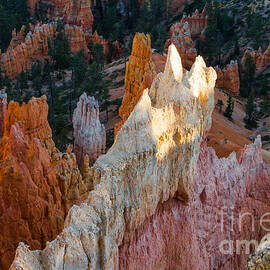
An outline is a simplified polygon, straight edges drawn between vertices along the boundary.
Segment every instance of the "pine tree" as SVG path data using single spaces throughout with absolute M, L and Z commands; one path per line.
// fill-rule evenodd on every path
M 222 100 L 220 99 L 218 99 L 217 104 L 217 105 L 219 108 L 219 112 L 222 113 L 222 108 L 224 104 Z
M 228 118 L 231 122 L 232 120 L 232 115 L 234 108 L 234 103 L 232 99 L 232 97 L 229 93 L 228 97 L 227 104 L 226 110 L 225 108 L 224 116 Z
M 246 127 L 250 129 L 258 127 L 257 126 L 257 117 L 256 104 L 254 103 L 255 95 L 253 89 L 250 93 L 246 106 L 246 118 L 245 116 L 244 120 L 246 124 Z
M 242 75 L 241 73 L 241 76 L 240 81 L 241 79 L 240 88 L 240 95 L 243 97 L 247 97 L 250 95 L 252 87 L 252 84 L 254 81 L 256 67 L 254 62 L 252 58 L 249 56 L 248 56 L 245 62 L 244 74 Z

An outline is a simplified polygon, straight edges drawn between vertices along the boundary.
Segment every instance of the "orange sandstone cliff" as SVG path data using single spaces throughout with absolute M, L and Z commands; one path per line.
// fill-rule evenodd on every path
M 121 117 L 121 121 L 116 125 L 115 130 L 115 135 L 117 133 L 132 111 L 140 98 L 145 88 L 150 87 L 153 79 L 156 74 L 154 64 L 152 58 L 152 53 L 150 36 L 140 33 L 136 33 L 135 37 L 134 37 L 131 55 L 128 62 L 126 63 L 125 84 L 125 92 L 123 98 L 122 104 L 119 110 L 119 116 Z
M 217 66 L 215 69 L 217 73 L 217 80 L 216 85 L 221 88 L 235 96 L 238 96 L 239 94 L 240 85 L 240 81 L 237 61 L 232 61 L 223 69 L 222 69 Z
M 254 62 L 256 67 L 256 73 L 259 73 L 265 70 L 270 64 L 270 44 L 263 54 L 261 47 L 258 51 L 253 50 L 252 48 L 248 48 L 245 52 L 241 60 L 241 65 L 244 70 L 245 62 L 248 56 L 250 56 Z
M 69 147 L 65 153 L 60 153 L 55 147 L 52 137 L 52 133 L 47 120 L 48 108 L 45 96 L 38 99 L 33 98 L 26 104 L 19 105 L 17 102 L 10 102 L 5 116 L 4 127 L 4 134 L 1 140 L 0 147 L 0 188 L 1 192 L 0 207 L 0 223 L 2 230 L 0 244 L 0 269 L 7 269 L 11 263 L 14 256 L 16 247 L 20 241 L 26 242 L 30 247 L 35 249 L 44 247 L 46 243 L 54 238 L 59 234 L 63 227 L 65 217 L 70 207 L 79 200 L 80 195 L 88 190 L 88 186 L 80 174 L 76 164 L 76 158 Z M 87 163 L 83 170 L 87 172 Z

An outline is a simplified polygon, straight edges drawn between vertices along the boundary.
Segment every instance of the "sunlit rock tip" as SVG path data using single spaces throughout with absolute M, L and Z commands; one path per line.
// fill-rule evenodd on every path
M 183 69 L 181 59 L 179 54 L 174 44 L 171 44 L 168 49 L 168 53 L 166 65 L 165 70 L 164 72 L 167 73 L 168 76 L 173 75 L 175 80 L 179 82 L 182 81 L 183 73 Z
M 188 72 L 187 80 L 191 91 L 195 97 L 203 96 L 207 96 L 211 93 L 212 96 L 214 92 L 214 89 L 217 77 L 216 71 L 211 67 L 207 68 L 203 58 L 201 56 L 197 56 L 195 61 L 189 73 Z
M 88 155 L 90 164 L 92 164 L 100 155 L 105 153 L 106 143 L 106 134 L 104 125 L 100 124 L 99 113 L 99 106 L 97 102 L 94 97 L 87 96 L 86 93 L 83 93 L 80 98 L 78 103 L 73 115 L 74 139 L 74 151 L 76 155 L 77 161 L 81 168 L 83 164 L 83 159 L 85 155 Z

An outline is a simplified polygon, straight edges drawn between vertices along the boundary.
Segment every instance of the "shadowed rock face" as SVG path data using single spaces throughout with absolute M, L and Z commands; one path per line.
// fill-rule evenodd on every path
M 45 0 L 41 2 L 46 3 L 48 10 L 48 17 L 53 18 L 61 17 L 64 18 L 65 22 L 69 24 L 80 26 L 82 27 L 84 31 L 88 30 L 92 30 L 93 23 L 94 19 L 91 8 L 91 0 Z M 28 7 L 31 15 L 33 16 L 35 12 L 36 6 L 40 5 L 38 0 L 28 0 Z
M 238 65 L 237 61 L 231 61 L 231 63 L 227 65 L 224 69 L 220 69 L 219 67 L 215 67 L 215 69 L 217 73 L 217 80 L 216 85 L 221 88 L 225 90 L 235 96 L 237 96 L 239 95 L 240 83 L 239 73 L 238 69 Z
M 190 192 L 190 199 L 186 204 L 175 199 L 171 199 L 164 203 L 159 205 L 154 215 L 146 220 L 138 229 L 125 235 L 123 242 L 119 249 L 119 269 L 197 269 L 201 270 L 216 269 L 222 270 L 245 269 L 248 257 L 252 249 L 245 255 L 245 245 L 240 246 L 239 253 L 236 246 L 237 240 L 259 240 L 266 232 L 261 229 L 259 220 L 261 216 L 270 210 L 269 186 L 270 172 L 267 166 L 262 160 L 260 138 L 255 143 L 245 148 L 242 153 L 242 158 L 239 164 L 234 153 L 227 159 L 218 159 L 213 149 L 207 147 L 206 142 L 202 144 L 197 166 L 194 183 Z M 228 253 L 228 241 L 232 242 L 233 248 L 232 253 L 223 254 L 218 246 L 224 241 L 224 250 Z M 254 231 L 252 221 L 250 214 L 254 216 Z M 251 268 L 253 270 L 270 268 Z M 256 257 L 259 258 L 259 252 Z M 250 213 L 247 217 L 246 213 Z
M 241 60 L 242 69 L 244 70 L 245 68 L 245 64 L 247 57 L 249 57 L 250 56 L 255 64 L 256 68 L 256 73 L 259 73 L 265 70 L 270 64 L 270 44 L 263 54 L 261 47 L 256 51 L 251 48 L 248 48 L 245 52 Z
M 83 164 L 84 155 L 88 155 L 90 164 L 92 164 L 100 155 L 105 153 L 106 147 L 106 133 L 104 125 L 101 124 L 99 118 L 99 109 L 98 102 L 92 97 L 88 97 L 85 93 L 81 95 L 78 103 L 73 115 L 74 139 L 74 150 L 78 164 L 81 168 Z

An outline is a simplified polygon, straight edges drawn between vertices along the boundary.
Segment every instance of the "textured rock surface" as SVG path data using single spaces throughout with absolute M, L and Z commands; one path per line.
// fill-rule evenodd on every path
M 91 33 L 94 19 L 91 8 L 91 0 L 71 0 L 68 2 L 69 4 L 65 11 L 64 18 L 66 22 L 66 23 L 79 26 L 83 28 L 84 31 L 90 30 Z
M 14 256 L 16 247 L 21 240 L 28 243 L 30 247 L 35 249 L 44 247 L 47 241 L 52 240 L 63 229 L 64 219 L 69 208 L 80 199 L 80 195 L 86 192 L 92 183 L 87 184 L 80 174 L 76 164 L 76 159 L 70 148 L 63 154 L 56 149 L 52 140 L 52 135 L 51 130 L 47 121 L 48 107 L 45 96 L 38 99 L 33 98 L 26 104 L 19 105 L 17 102 L 10 102 L 8 108 L 5 118 L 4 127 L 4 134 L 0 144 L 0 224 L 1 228 L 0 245 L 0 269 L 8 269 Z M 84 166 L 84 170 L 87 171 L 87 166 Z
M 236 250 L 236 240 L 259 240 L 264 233 L 260 228 L 259 218 L 270 209 L 269 187 L 270 171 L 262 161 L 260 138 L 255 143 L 250 145 L 243 150 L 240 165 L 234 153 L 228 159 L 218 159 L 213 149 L 208 147 L 203 143 L 198 161 L 194 184 L 191 191 L 189 202 L 184 204 L 178 200 L 171 199 L 158 207 L 154 215 L 146 220 L 138 229 L 125 235 L 119 254 L 119 269 L 180 269 L 203 270 L 216 269 L 220 270 L 245 269 L 248 254 L 245 254 L 245 245 L 241 246 L 239 254 Z M 235 248 L 231 254 L 222 254 L 218 246 L 225 240 L 231 241 Z M 253 232 L 252 229 L 252 221 L 250 216 L 243 216 L 242 222 L 239 218 L 246 213 L 251 213 L 255 218 Z M 228 244 L 223 247 L 228 252 Z M 268 268 L 249 268 L 254 269 L 270 269 Z
M 41 60 L 48 55 L 48 39 L 52 39 L 56 31 L 56 24 L 52 23 L 50 24 L 45 24 L 41 25 L 37 24 L 33 32 L 31 31 L 26 35 L 25 40 L 21 39 L 19 44 L 17 44 L 14 48 L 14 38 L 11 44 L 13 44 L 9 48 L 6 53 L 0 54 L 0 64 L 2 64 L 4 70 L 6 75 L 7 75 L 12 79 L 16 77 L 22 70 L 26 70 L 31 68 L 31 63 L 32 59 L 36 60 L 37 59 Z
M 128 62 L 126 63 L 125 84 L 125 92 L 123 97 L 122 104 L 119 110 L 119 114 L 121 121 L 116 125 L 115 130 L 115 135 L 119 131 L 123 124 L 129 116 L 132 111 L 140 98 L 142 94 L 144 89 L 150 87 L 153 79 L 156 74 L 154 65 L 152 59 L 152 53 L 150 36 L 140 33 L 136 33 L 135 38 L 134 36 L 131 55 Z
M 211 114 L 214 107 L 214 86 L 216 78 L 216 72 L 211 68 L 207 68 L 201 56 L 197 58 L 190 72 L 183 73 L 181 61 L 176 49 L 173 44 L 169 50 L 165 71 L 155 78 L 150 90 L 145 90 L 130 116 L 117 135 L 115 143 L 106 155 L 102 155 L 96 162 L 91 171 L 95 188 L 80 207 L 76 206 L 72 207 L 68 214 L 63 232 L 42 251 L 30 252 L 26 245 L 22 244 L 18 247 L 11 269 L 17 269 L 21 267 L 25 269 L 42 269 L 42 267 L 58 269 L 64 268 L 87 269 L 117 269 L 119 265 L 119 248 L 125 234 L 136 230 L 149 217 L 154 214 L 158 205 L 174 197 L 186 202 L 192 198 L 191 191 L 196 173 L 196 166 L 203 137 L 211 125 Z
M 93 15 L 91 9 L 91 0 L 45 0 L 42 2 L 47 3 L 48 7 L 48 13 L 50 18 L 55 18 L 60 17 L 64 18 L 65 22 L 72 25 L 76 25 L 82 27 L 84 31 L 88 30 L 92 31 L 93 22 L 94 20 Z
M 3 92 L 0 91 L 0 140 L 2 136 L 4 131 L 4 119 L 7 109 L 7 95 Z
M 217 73 L 217 80 L 216 84 L 217 86 L 234 95 L 234 96 L 238 96 L 239 95 L 240 83 L 239 73 L 238 69 L 238 65 L 237 61 L 232 61 L 223 69 L 221 69 L 217 66 L 215 69 Z
M 244 69 L 245 63 L 246 60 L 249 55 L 253 60 L 256 66 L 256 72 L 258 73 L 264 71 L 270 64 L 270 44 L 267 49 L 266 49 L 264 53 L 262 53 L 262 49 L 260 47 L 258 51 L 253 50 L 252 48 L 248 48 L 245 52 L 241 60 L 241 64 L 243 69 Z
M 182 60 L 183 66 L 185 68 L 189 70 L 193 64 L 197 56 L 197 51 L 195 48 L 194 43 L 191 37 L 191 33 L 189 25 L 189 23 L 183 19 L 182 18 L 181 22 L 178 22 L 172 25 L 170 29 L 169 34 L 170 38 L 167 40 L 164 46 L 164 50 L 167 51 L 168 46 L 173 43 L 176 47 L 177 48 Z
M 247 270 L 266 270 L 270 269 L 270 236 L 268 233 L 267 235 L 263 237 L 255 253 L 251 255 L 248 261 L 247 266 Z
M 74 152 L 76 156 L 79 166 L 82 167 L 85 155 L 88 155 L 90 164 L 92 164 L 100 155 L 105 153 L 106 147 L 106 133 L 104 125 L 100 124 L 99 113 L 99 106 L 97 101 L 92 97 L 88 97 L 85 92 L 80 98 L 76 108 L 73 115 L 74 141 Z
M 188 22 L 190 29 L 192 38 L 203 37 L 204 30 L 207 28 L 208 22 L 208 17 L 206 11 L 206 9 L 203 9 L 202 13 L 198 13 L 200 12 L 197 10 L 191 15 L 187 16 L 184 16 L 182 20 L 184 22 Z
M 83 51 L 85 56 L 87 57 L 88 55 L 88 51 L 86 39 L 85 34 L 82 28 L 77 26 L 71 25 L 66 24 L 64 28 L 64 33 L 65 35 L 68 39 L 71 53 L 77 53 L 81 51 Z
M 44 24 L 40 25 L 39 22 L 36 26 L 30 25 L 30 32 L 24 37 L 25 26 L 17 34 L 15 30 L 13 32 L 13 37 L 6 53 L 0 53 L 0 63 L 3 67 L 3 70 L 12 80 L 23 70 L 31 69 L 32 60 L 38 60 L 42 61 L 46 58 L 48 58 L 48 40 L 52 40 L 58 33 L 56 31 L 57 27 L 56 23 Z M 86 58 L 92 57 L 86 45 L 92 40 L 94 44 L 99 43 L 103 45 L 104 49 L 104 54 L 107 55 L 109 51 L 108 41 L 99 36 L 96 30 L 93 35 L 89 32 L 85 32 L 82 27 L 79 26 L 66 24 L 64 28 L 64 35 L 68 38 L 71 53 L 78 53 L 79 51 L 83 51 Z M 115 54 L 113 57 L 118 58 L 122 53 L 123 49 L 118 42 L 115 42 Z

